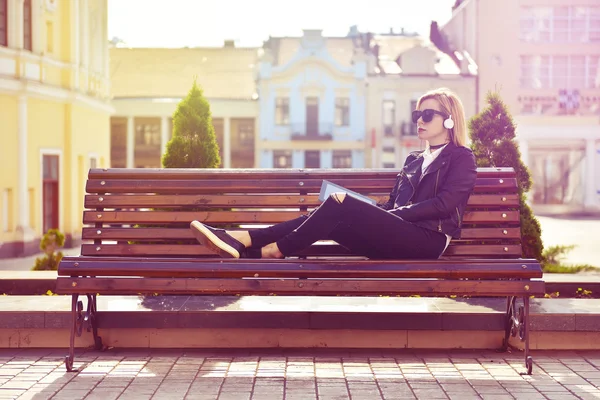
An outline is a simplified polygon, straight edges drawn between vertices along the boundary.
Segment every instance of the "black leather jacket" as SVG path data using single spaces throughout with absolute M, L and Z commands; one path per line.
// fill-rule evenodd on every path
M 424 158 L 421 151 L 410 153 L 401 172 L 397 176 L 396 182 L 387 202 L 378 206 L 406 220 L 422 227 L 447 234 L 455 238 L 460 238 L 460 229 L 464 212 L 469 198 L 474 188 L 477 174 L 475 159 L 471 149 L 449 143 L 429 166 L 424 175 L 421 177 L 421 169 Z

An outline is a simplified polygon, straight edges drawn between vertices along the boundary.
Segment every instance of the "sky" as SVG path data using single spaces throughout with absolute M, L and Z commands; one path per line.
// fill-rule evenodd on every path
M 451 17 L 451 7 L 456 0 L 254 0 L 108 0 L 108 39 L 119 38 L 129 47 L 190 47 L 221 46 L 225 40 L 234 40 L 237 47 L 258 46 L 270 36 L 301 36 L 303 29 L 323 29 L 324 36 L 345 36 L 352 25 L 356 25 L 360 31 L 369 31 L 377 33 L 389 32 L 391 27 L 398 33 L 401 28 L 427 36 L 432 19 L 442 24 Z

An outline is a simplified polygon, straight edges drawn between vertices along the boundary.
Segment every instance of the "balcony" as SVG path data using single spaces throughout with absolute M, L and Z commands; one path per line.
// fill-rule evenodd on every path
M 314 124 L 311 126 L 304 123 L 297 124 L 291 124 L 292 131 L 291 138 L 293 140 L 306 140 L 329 141 L 333 139 L 333 123 L 324 123 Z

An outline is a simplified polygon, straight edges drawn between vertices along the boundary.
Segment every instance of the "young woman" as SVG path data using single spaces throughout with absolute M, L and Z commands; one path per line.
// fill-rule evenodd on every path
M 418 101 L 416 110 L 412 111 L 412 121 L 417 124 L 419 138 L 428 141 L 425 151 L 413 152 L 408 156 L 386 203 L 375 206 L 341 193 L 334 193 L 310 214 L 266 228 L 247 231 L 229 231 L 213 228 L 194 220 L 190 226 L 197 240 L 224 258 L 282 258 L 294 254 L 319 240 L 333 240 L 355 253 L 374 259 L 435 259 L 440 257 L 453 238 L 459 238 L 462 217 L 476 181 L 476 164 L 472 151 L 466 147 L 466 124 L 463 106 L 459 98 L 448 89 L 437 89 L 424 94 Z

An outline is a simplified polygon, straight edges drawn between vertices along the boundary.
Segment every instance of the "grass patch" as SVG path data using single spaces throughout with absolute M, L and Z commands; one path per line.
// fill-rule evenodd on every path
M 573 245 L 558 245 L 556 246 L 551 246 L 544 250 L 543 255 L 543 259 L 541 262 L 543 271 L 549 273 L 575 273 L 589 271 L 600 271 L 597 267 L 587 264 L 565 264 L 564 261 L 567 253 L 573 250 L 577 246 Z

